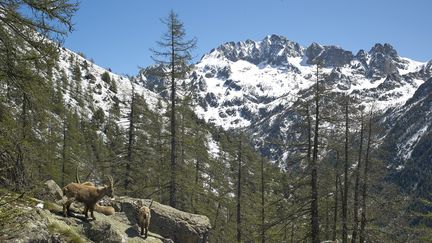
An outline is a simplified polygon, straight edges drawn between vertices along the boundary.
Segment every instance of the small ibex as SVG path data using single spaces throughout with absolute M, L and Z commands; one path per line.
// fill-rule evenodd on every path
M 98 203 L 96 203 L 94 211 L 99 212 L 97 213 L 101 213 L 108 216 L 110 215 L 114 215 L 115 213 L 115 209 L 111 206 L 107 206 L 101 205 Z
M 84 213 L 86 220 L 88 217 L 88 210 L 90 210 L 92 219 L 95 219 L 93 212 L 96 206 L 96 203 L 106 195 L 113 198 L 113 181 L 112 177 L 108 177 L 109 185 L 102 187 L 96 187 L 90 182 L 82 184 L 78 183 L 71 183 L 67 185 L 63 188 L 63 194 L 67 197 L 67 201 L 63 205 L 63 214 L 67 217 L 70 211 L 70 205 L 75 201 L 84 203 L 85 207 Z
M 138 211 L 138 222 L 141 229 L 141 233 L 139 234 L 143 235 L 145 234 L 144 238 L 146 239 L 148 236 L 148 229 L 150 224 L 151 214 L 151 209 L 150 211 L 153 201 L 152 199 L 148 207 L 146 206 L 141 206 Z M 137 206 L 139 205 L 137 204 L 136 204 Z

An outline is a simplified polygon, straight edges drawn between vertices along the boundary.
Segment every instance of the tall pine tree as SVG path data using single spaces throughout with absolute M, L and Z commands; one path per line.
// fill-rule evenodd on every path
M 177 81 L 185 78 L 186 75 L 190 69 L 189 63 L 192 58 L 190 51 L 196 46 L 196 39 L 186 40 L 186 34 L 182 23 L 175 12 L 171 11 L 168 17 L 161 21 L 167 26 L 168 30 L 157 43 L 160 49 L 160 50 L 152 49 L 153 55 L 153 60 L 158 64 L 164 66 L 163 73 L 158 74 L 170 80 L 170 145 L 171 149 L 170 154 L 170 195 L 169 204 L 173 207 L 177 207 L 177 192 L 178 188 L 177 183 L 177 175 L 178 171 L 177 158 L 177 139 L 176 135 L 177 125 L 176 117 L 177 107 Z

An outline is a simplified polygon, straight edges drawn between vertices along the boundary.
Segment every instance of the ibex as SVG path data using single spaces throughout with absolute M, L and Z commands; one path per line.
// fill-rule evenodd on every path
M 98 203 L 96 203 L 94 211 L 99 212 L 97 213 L 101 213 L 108 216 L 110 215 L 114 215 L 115 213 L 115 209 L 113 207 L 109 206 L 105 206 L 101 205 Z
M 95 209 L 97 202 L 106 195 L 113 198 L 113 181 L 112 177 L 108 177 L 109 182 L 109 186 L 100 187 L 96 187 L 90 182 L 82 184 L 76 183 L 71 183 L 67 185 L 63 188 L 63 194 L 67 197 L 67 201 L 63 205 L 63 214 L 67 217 L 70 211 L 70 205 L 75 201 L 84 203 L 85 207 L 84 213 L 86 220 L 88 217 L 88 209 L 91 213 L 91 217 L 95 220 L 96 219 L 93 213 Z
M 108 216 L 110 215 L 114 215 L 115 214 L 115 210 L 113 207 L 109 206 L 105 206 L 101 205 L 98 203 L 96 203 L 95 206 L 94 211 L 101 213 Z M 95 184 L 91 182 L 86 181 L 88 182 L 81 183 L 79 178 L 78 171 L 78 166 L 76 169 L 76 183 L 83 185 L 90 186 L 95 186 Z M 86 205 L 85 204 L 84 214 L 88 209 Z
M 144 238 L 146 239 L 148 236 L 148 229 L 150 224 L 151 212 L 150 210 L 153 202 L 153 200 L 151 200 L 149 207 L 145 206 L 140 207 L 138 211 L 138 222 L 141 229 L 141 235 L 144 235 L 144 231 L 145 229 L 145 234 Z

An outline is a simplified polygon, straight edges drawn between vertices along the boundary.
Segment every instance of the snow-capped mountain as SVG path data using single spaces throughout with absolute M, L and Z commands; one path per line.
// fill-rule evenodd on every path
M 324 46 L 314 43 L 306 48 L 282 36 L 270 35 L 259 41 L 228 42 L 210 51 L 195 65 L 195 69 L 188 80 L 196 85 L 198 105 L 195 110 L 198 116 L 209 122 L 227 130 L 242 128 L 249 132 L 258 148 L 264 153 L 274 159 L 286 158 L 287 153 L 277 146 L 265 144 L 272 140 L 279 140 L 287 144 L 297 139 L 286 134 L 296 125 L 296 102 L 303 99 L 310 99 L 313 87 L 316 81 L 317 63 L 321 63 L 320 78 L 326 89 L 335 94 L 348 94 L 357 101 L 356 106 L 374 107 L 382 112 L 402 106 L 431 75 L 429 63 L 418 62 L 398 55 L 396 50 L 389 44 L 376 44 L 369 51 L 361 50 L 356 54 L 336 46 Z M 144 85 L 151 90 L 162 83 L 153 77 L 143 75 Z
M 428 75 L 420 75 L 420 71 L 426 64 L 398 56 L 396 50 L 389 44 L 377 44 L 368 52 L 361 50 L 355 55 L 337 46 L 324 46 L 314 43 L 306 48 L 281 36 L 271 35 L 260 41 L 229 42 L 220 46 L 204 56 L 196 66 L 196 70 L 192 77 L 198 84 L 200 100 L 197 113 L 207 121 L 227 129 L 252 126 L 261 120 L 266 119 L 278 110 L 288 108 L 299 98 L 299 94 L 312 86 L 315 82 L 316 63 L 322 62 L 325 82 L 336 92 L 348 93 L 358 97 L 366 104 L 376 103 L 380 110 L 403 104 L 426 79 Z

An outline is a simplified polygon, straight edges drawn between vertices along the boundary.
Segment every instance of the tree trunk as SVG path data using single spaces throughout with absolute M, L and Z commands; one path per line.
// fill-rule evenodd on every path
M 216 212 L 214 220 L 213 227 L 214 232 L 217 232 L 217 227 L 218 227 L 217 223 L 218 219 L 221 206 L 220 202 L 218 200 Z
M 191 207 L 193 211 L 193 213 L 197 214 L 197 211 L 195 207 L 196 193 L 195 191 L 197 190 L 199 182 L 199 178 L 200 164 L 200 159 L 198 158 L 196 158 L 195 169 L 195 177 L 194 188 L 192 189 L 191 198 Z
M 313 156 L 310 164 L 311 170 L 311 225 L 312 243 L 320 243 L 319 236 L 319 225 L 318 202 L 318 194 L 317 171 L 317 166 L 316 168 L 318 154 L 319 122 L 320 122 L 319 113 L 319 65 L 317 65 L 316 82 L 315 107 L 315 116 L 314 141 L 313 145 L 314 147 L 313 152 Z M 309 126 L 309 133 L 311 128 Z
M 21 140 L 17 145 L 17 156 L 15 160 L 15 169 L 13 178 L 15 181 L 15 188 L 17 191 L 21 191 L 21 189 L 25 186 L 27 178 L 25 170 L 24 159 L 25 155 L 23 149 L 23 144 L 24 144 L 27 137 L 27 130 L 29 125 L 28 118 L 28 100 L 27 96 L 23 91 L 22 98 L 22 105 L 21 122 L 22 122 L 21 126 L 22 132 L 21 136 Z
M 131 166 L 133 161 L 133 151 L 134 135 L 135 123 L 134 125 L 135 109 L 135 96 L 133 83 L 131 83 L 132 87 L 131 108 L 129 116 L 129 121 L 128 140 L 127 153 L 125 174 L 124 183 L 124 188 L 127 195 L 129 189 L 131 180 L 130 179 Z
M 358 160 L 358 164 L 356 170 L 356 175 L 354 190 L 354 215 L 354 221 L 352 237 L 352 243 L 355 243 L 357 239 L 357 235 L 359 223 L 358 215 L 359 201 L 359 188 L 360 172 L 362 165 L 362 157 L 363 137 L 363 125 L 364 127 L 363 120 L 363 111 L 361 114 L 360 139 L 359 149 Z
M 237 213 L 236 221 L 237 225 L 237 234 L 236 239 L 237 237 L 237 242 L 241 242 L 241 232 L 242 234 L 241 225 L 241 185 L 242 165 L 242 135 L 240 135 L 239 145 L 238 154 L 238 164 L 237 183 L 237 205 L 236 209 Z
M 326 201 L 325 212 L 325 239 L 329 239 L 330 237 L 330 211 L 328 203 Z
M 170 129 L 171 133 L 171 148 L 170 155 L 171 169 L 170 192 L 170 196 L 169 203 L 170 201 L 170 206 L 176 208 L 177 206 L 177 192 L 176 177 L 177 173 L 176 154 L 176 114 L 176 95 L 175 72 L 175 38 L 174 40 L 175 35 L 173 26 L 171 26 L 171 95 L 170 99 L 171 103 Z
M 293 243 L 294 243 L 295 233 L 294 228 L 294 224 L 292 221 L 291 226 L 291 238 L 290 242 Z
M 61 184 L 63 188 L 65 185 L 65 175 L 66 171 L 65 170 L 66 164 L 66 160 L 67 138 L 67 134 L 66 115 L 63 121 L 63 132 L 62 130 L 63 135 L 63 139 L 62 154 L 62 171 Z
M 338 202 L 339 184 L 339 177 L 338 172 L 336 167 L 335 170 L 335 184 L 334 203 L 334 214 L 333 223 L 333 227 L 332 234 L 333 232 L 332 239 L 334 241 L 336 241 L 337 233 L 337 229 L 338 211 Z
M 265 193 L 264 168 L 264 158 L 262 158 L 261 161 L 261 243 L 265 243 Z
M 366 203 L 367 193 L 368 183 L 369 163 L 370 149 L 371 145 L 372 133 L 372 111 L 371 111 L 369 119 L 368 137 L 368 141 L 366 151 L 364 169 L 364 173 L 362 193 L 361 208 L 362 208 L 361 213 L 360 237 L 360 243 L 364 243 L 365 241 L 365 237 L 366 217 Z
M 348 145 L 349 127 L 348 106 L 348 96 L 346 96 L 345 111 L 345 154 L 344 175 L 344 189 L 342 207 L 342 241 L 343 243 L 347 243 L 348 241 L 348 232 L 347 221 L 348 199 L 348 188 L 349 184 L 348 177 L 348 170 L 349 166 L 348 161 L 349 163 L 348 155 L 349 157 L 348 150 Z

